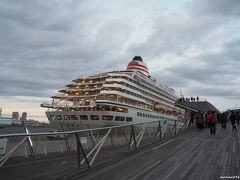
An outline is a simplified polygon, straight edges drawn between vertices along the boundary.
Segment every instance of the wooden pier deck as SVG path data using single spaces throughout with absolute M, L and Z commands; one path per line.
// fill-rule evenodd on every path
M 41 165 L 36 164 L 32 164 L 31 168 L 35 167 L 39 168 L 39 172 L 26 175 L 21 177 L 21 172 L 25 172 L 28 171 L 28 166 L 22 166 L 6 167 L 1 170 L 0 167 L 0 179 L 51 179 L 66 179 L 73 180 L 77 179 L 86 180 L 121 180 L 146 180 L 157 179 L 161 180 L 165 179 L 174 180 L 211 180 L 224 179 L 224 176 L 233 177 L 230 179 L 240 179 L 240 144 L 239 142 L 240 126 L 237 125 L 238 131 L 232 131 L 230 124 L 227 124 L 227 129 L 222 129 L 220 125 L 217 125 L 216 134 L 214 135 L 210 135 L 209 129 L 195 130 L 168 140 L 160 144 L 153 145 L 118 159 L 113 160 L 100 166 L 94 167 L 87 171 L 81 171 L 76 167 L 75 158 L 71 159 L 74 163 L 65 164 L 63 168 L 59 167 L 56 170 L 52 169 L 44 171 L 40 171 L 45 161 L 41 161 Z M 45 163 L 50 165 L 50 159 Z M 11 172 L 13 177 L 11 178 Z
M 220 125 L 217 125 L 216 134 L 211 136 L 208 128 L 201 131 L 195 131 L 179 137 L 166 143 L 143 151 L 109 165 L 86 174 L 84 177 L 80 174 L 71 177 L 74 179 L 78 177 L 82 179 L 96 179 L 100 180 L 113 179 L 144 179 L 149 180 L 149 179 L 190 180 L 201 180 L 224 179 L 224 176 L 230 176 L 234 179 L 240 179 L 240 168 L 240 153 L 239 134 L 239 130 L 235 131 L 231 131 L 231 126 L 229 123 L 227 129 L 222 129 Z

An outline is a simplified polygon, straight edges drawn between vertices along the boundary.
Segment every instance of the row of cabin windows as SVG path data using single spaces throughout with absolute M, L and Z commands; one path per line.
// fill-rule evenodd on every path
M 136 86 L 133 86 L 129 84 L 125 83 L 125 86 L 129 88 L 133 89 L 142 93 L 148 96 L 148 97 L 143 96 L 139 94 L 129 91 L 124 89 L 122 90 L 118 88 L 112 88 L 112 90 L 117 90 L 121 92 L 126 93 L 139 98 L 142 99 L 143 99 L 148 102 L 152 103 L 153 100 L 148 98 L 149 97 L 157 99 L 160 101 L 167 102 L 167 101 L 157 96 L 147 92 L 135 87 Z
M 151 84 L 148 83 L 148 84 L 150 87 L 144 85 L 139 82 L 126 77 L 122 77 L 122 78 L 134 83 L 143 88 L 147 90 L 155 93 L 165 97 L 170 98 L 168 96 L 164 94 L 165 92 L 162 91 L 164 90 L 160 90 L 162 89 L 156 87 Z M 155 88 L 159 89 L 156 91 Z M 160 93 L 161 91 L 162 93 Z M 153 88 L 150 88 L 151 87 Z
M 137 116 L 139 116 L 149 118 L 160 119 L 164 119 L 164 117 L 163 116 L 159 116 L 145 113 L 137 112 Z
M 145 84 L 147 85 L 140 85 L 142 86 L 149 91 L 151 91 L 155 93 L 163 96 L 167 98 L 169 98 L 169 96 L 165 94 L 165 92 L 161 89 L 152 85 L 152 84 L 146 81 L 142 80 L 140 81 Z
M 103 86 L 101 85 L 78 85 L 76 83 L 74 89 L 77 89 L 75 88 L 80 89 L 88 89 L 99 88 Z
M 79 117 L 76 115 L 56 115 L 56 120 L 89 120 L 88 115 L 80 115 Z M 114 116 L 106 115 L 102 115 L 102 120 L 105 120 L 112 121 Z M 115 119 L 115 121 L 125 121 L 125 117 L 123 116 L 116 116 Z M 100 119 L 98 115 L 90 115 L 90 120 L 100 120 Z M 126 121 L 128 122 L 132 122 L 132 118 L 130 117 L 126 117 Z M 54 115 L 50 115 L 49 118 L 49 120 L 54 120 L 55 118 L 55 116 Z
M 137 84 L 142 87 L 143 87 L 149 91 L 151 91 L 163 96 L 167 97 L 167 96 L 152 89 L 139 83 L 139 82 L 133 80 L 125 77 L 122 77 L 123 79 L 127 79 L 129 81 Z M 126 86 L 141 92 L 153 98 L 156 98 L 162 101 L 166 101 L 164 100 L 163 99 L 151 94 L 152 93 L 149 93 L 133 86 L 129 84 L 126 84 Z M 149 102 L 153 101 L 152 100 L 142 96 L 138 94 L 133 93 L 133 95 L 132 92 L 126 92 L 129 93 L 132 95 L 137 97 L 145 100 Z M 99 94 L 99 90 L 96 94 L 96 92 L 85 92 L 88 93 L 90 95 L 92 95 Z M 86 104 L 84 105 L 88 105 L 90 104 Z M 122 76 L 118 76 L 120 77 Z M 81 95 L 83 95 L 82 93 Z
M 124 93 L 137 97 L 146 101 L 152 103 L 152 100 L 139 94 L 123 89 L 117 88 L 112 87 L 111 90 L 114 90 Z
M 148 84 L 147 86 L 142 84 L 139 82 L 130 78 L 123 76 L 115 76 L 111 77 L 111 76 L 109 77 L 108 75 L 108 78 L 122 78 L 127 80 L 138 85 L 139 86 L 149 91 L 151 91 L 158 94 L 168 98 L 168 96 L 163 93 L 163 90 L 161 90 L 161 89 L 154 86 L 146 81 L 144 82 Z M 103 86 L 101 85 L 80 85 L 79 88 L 82 89 L 89 88 L 89 89 L 98 87 L 98 88 Z M 101 79 L 100 80 L 99 78 L 97 82 L 101 81 L 101 82 L 106 79 L 106 77 Z M 139 88 L 134 87 L 133 89 L 137 90 Z M 88 83 L 88 80 L 84 80 L 86 81 L 84 83 Z M 89 82 L 92 81 L 94 80 L 90 80 Z M 154 89 L 156 88 L 159 90 Z M 158 92 L 161 91 L 162 93 Z M 82 83 L 84 82 L 80 82 Z M 142 91 L 141 89 L 140 91 Z M 153 88 L 150 88 L 151 87 Z
M 147 91 L 142 90 L 138 88 L 136 88 L 136 87 L 129 84 L 125 84 L 127 85 L 125 86 L 140 92 L 152 98 L 158 99 L 158 100 L 162 101 L 167 102 L 167 101 L 157 96 L 147 92 Z M 141 98 L 143 97 L 144 100 L 144 97 L 138 94 L 137 94 L 134 96 Z M 157 93 L 158 94 L 162 96 L 164 96 L 164 95 Z M 153 100 L 149 99 L 148 102 L 150 100 L 151 101 Z M 154 93 L 156 93 L 155 91 Z

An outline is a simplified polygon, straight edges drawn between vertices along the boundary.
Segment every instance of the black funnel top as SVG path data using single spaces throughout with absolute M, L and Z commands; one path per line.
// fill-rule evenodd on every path
M 136 56 L 132 59 L 138 61 L 143 61 L 141 57 L 142 56 Z

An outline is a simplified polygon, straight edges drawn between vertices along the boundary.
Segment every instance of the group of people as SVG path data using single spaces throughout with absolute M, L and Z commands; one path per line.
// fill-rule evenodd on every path
M 238 125 L 239 125 L 240 120 L 240 115 L 238 111 L 237 113 L 233 111 L 227 116 L 227 120 L 230 120 L 232 125 L 232 130 L 237 130 L 236 125 L 235 126 L 236 120 Z
M 232 130 L 237 130 L 235 123 L 236 125 L 236 121 L 239 126 L 240 118 L 240 113 L 238 112 L 230 111 L 226 111 L 228 112 L 221 113 L 220 116 L 220 121 L 222 125 L 222 128 L 226 129 L 226 124 L 229 120 L 230 121 L 232 126 Z
M 232 111 L 227 111 L 222 113 L 218 113 L 214 111 L 209 111 L 205 114 L 200 112 L 196 113 L 193 117 L 196 121 L 197 128 L 202 129 L 207 126 L 210 130 L 210 134 L 216 134 L 216 125 L 217 123 L 221 123 L 222 128 L 225 129 L 226 129 L 227 122 L 230 121 L 232 126 L 232 131 L 237 130 L 236 123 L 236 121 L 239 126 L 240 120 L 240 113 Z

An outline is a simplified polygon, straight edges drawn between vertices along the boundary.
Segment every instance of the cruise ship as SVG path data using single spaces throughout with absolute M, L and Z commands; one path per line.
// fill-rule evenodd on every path
M 128 65 L 126 70 L 116 71 L 101 73 L 92 76 L 84 77 L 79 77 L 74 79 L 56 94 L 52 98 L 52 102 L 48 104 L 46 103 L 41 104 L 41 107 L 48 108 L 46 114 L 49 121 L 52 124 L 57 128 L 72 129 L 83 129 L 100 127 L 136 123 L 155 121 L 160 120 L 161 123 L 172 122 L 180 120 L 184 117 L 185 111 L 182 109 L 174 105 L 178 98 L 175 93 L 174 89 L 159 83 L 150 75 L 147 67 L 140 56 L 135 56 Z

